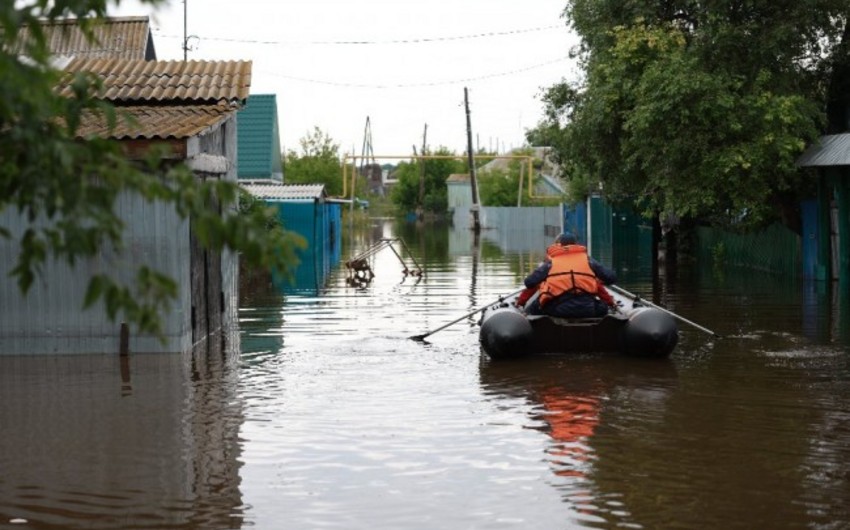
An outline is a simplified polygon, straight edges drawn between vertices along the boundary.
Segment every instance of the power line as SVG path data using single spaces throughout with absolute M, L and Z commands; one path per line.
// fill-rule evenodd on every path
M 313 79 L 287 75 L 274 72 L 258 72 L 266 75 L 308 83 L 336 86 L 340 87 L 355 88 L 385 89 L 396 88 L 413 88 L 435 86 L 441 86 L 464 83 L 499 77 L 504 77 L 543 67 L 572 59 L 568 56 L 509 71 L 490 74 L 474 77 L 453 80 L 421 83 L 399 84 L 369 84 L 345 83 L 333 81 Z
M 566 26 L 555 25 L 553 26 L 544 26 L 533 28 L 496 32 L 490 32 L 467 35 L 442 37 L 429 37 L 410 39 L 401 39 L 380 41 L 360 40 L 330 41 L 286 41 L 241 39 L 218 37 L 200 37 L 205 39 L 213 41 L 250 44 L 291 46 L 306 45 L 375 45 L 398 44 L 416 44 L 466 40 L 499 36 L 514 35 L 556 29 L 564 30 Z M 157 33 L 157 37 L 168 38 L 181 38 L 176 36 Z

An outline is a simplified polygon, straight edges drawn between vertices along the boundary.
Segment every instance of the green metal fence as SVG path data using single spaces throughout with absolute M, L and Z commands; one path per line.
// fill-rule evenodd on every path
M 749 234 L 733 234 L 716 229 L 701 227 L 697 229 L 697 256 L 699 263 L 717 266 L 747 268 L 796 278 L 801 276 L 802 264 L 800 237 L 795 233 L 782 225 L 774 225 L 762 231 Z
M 601 199 L 591 198 L 590 205 L 591 240 L 590 244 L 593 257 L 616 270 L 621 275 L 628 273 L 629 278 L 652 277 L 652 227 L 651 222 L 629 209 L 612 207 Z
M 736 234 L 712 228 L 697 227 L 694 252 L 700 265 L 711 267 L 737 267 L 766 272 L 791 278 L 800 278 L 802 273 L 802 244 L 800 236 L 784 226 L 776 224 L 764 230 L 748 234 Z M 632 279 L 652 276 L 652 221 L 627 208 L 613 207 L 601 198 L 593 197 L 588 201 L 589 213 L 589 246 L 593 257 Z

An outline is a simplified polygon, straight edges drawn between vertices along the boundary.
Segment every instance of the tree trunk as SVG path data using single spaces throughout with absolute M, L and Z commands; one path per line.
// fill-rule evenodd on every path
M 832 69 L 829 82 L 826 110 L 828 123 L 827 134 L 833 134 L 847 132 L 850 128 L 850 18 L 845 23 L 841 43 L 835 49 L 830 61 Z

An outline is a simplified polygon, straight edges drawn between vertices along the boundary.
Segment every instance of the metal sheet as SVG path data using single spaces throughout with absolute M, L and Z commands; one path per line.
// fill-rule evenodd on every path
M 796 161 L 796 165 L 800 167 L 817 167 L 846 166 L 850 165 L 850 134 L 846 134 L 827 135 L 820 138 L 818 142 L 809 147 Z

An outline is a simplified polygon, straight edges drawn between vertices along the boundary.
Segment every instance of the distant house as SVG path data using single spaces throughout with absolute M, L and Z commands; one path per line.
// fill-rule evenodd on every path
M 551 155 L 552 148 L 547 147 L 532 147 L 531 154 L 535 161 L 535 167 L 532 173 L 536 177 L 532 183 L 532 195 L 555 197 L 561 196 L 565 194 L 564 184 L 558 174 L 560 169 L 553 161 Z M 483 175 L 492 170 L 499 170 L 508 171 L 511 162 L 511 158 L 497 158 L 484 165 L 478 170 L 479 174 Z M 528 173 L 527 170 L 523 175 L 523 181 L 527 183 Z M 527 184 L 523 184 L 523 188 L 527 190 Z M 517 156 L 521 155 L 514 152 Z
M 332 266 L 339 262 L 341 237 L 341 204 L 329 200 L 324 184 L 284 184 L 276 99 L 275 95 L 250 95 L 245 106 L 237 112 L 239 126 L 238 145 L 238 175 L 240 184 L 254 197 L 277 209 L 279 218 L 284 228 L 300 235 L 307 241 L 307 248 L 297 252 L 300 262 L 293 270 L 293 278 L 275 278 L 276 286 L 285 292 L 305 291 L 318 294 Z
M 240 181 L 268 181 L 283 182 L 283 173 L 276 96 L 272 94 L 252 95 L 243 108 L 237 112 L 239 125 L 238 146 L 238 177 Z
M 236 321 L 238 258 L 231 253 L 213 253 L 200 247 L 188 220 L 182 219 L 170 205 L 148 202 L 128 192 L 119 198 L 116 208 L 125 223 L 124 251 L 120 255 L 104 248 L 96 258 L 78 263 L 73 267 L 64 262 L 49 261 L 26 297 L 8 275 L 19 253 L 18 241 L 30 222 L 13 209 L 0 212 L 0 225 L 11 231 L 12 239 L 0 238 L 0 277 L 7 280 L 0 283 L 0 354 L 72 354 L 117 352 L 120 324 L 110 321 L 100 305 L 82 311 L 87 282 L 92 275 L 107 271 L 120 281 L 131 283 L 137 266 L 147 265 L 176 279 L 180 291 L 169 314 L 161 315 L 165 342 L 149 335 L 131 335 L 130 350 L 137 353 L 186 352 L 221 348 L 207 339 L 227 332 Z M 225 179 L 235 181 L 237 145 L 236 114 L 248 97 L 251 75 L 251 61 L 147 61 L 140 59 L 95 59 L 85 57 L 72 60 L 66 70 L 91 72 L 101 78 L 104 90 L 102 96 L 133 120 L 122 120 L 112 132 L 102 120 L 91 116 L 79 129 L 80 137 L 108 137 L 121 143 L 129 158 L 142 158 L 154 145 L 167 147 L 169 161 L 187 163 L 199 179 Z
M 56 57 L 74 57 L 90 59 L 111 58 L 134 60 L 157 60 L 148 17 L 113 17 L 92 22 L 95 41 L 90 41 L 82 31 L 76 18 L 52 21 L 44 21 L 41 25 L 50 52 Z M 32 37 L 32 31 L 24 26 L 19 32 L 16 47 L 10 51 L 18 55 L 25 55 L 26 45 Z

